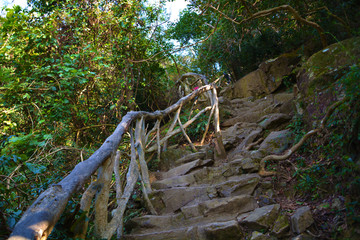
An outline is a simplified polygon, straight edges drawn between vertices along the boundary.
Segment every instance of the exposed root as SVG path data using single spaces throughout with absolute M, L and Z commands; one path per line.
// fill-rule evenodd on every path
M 325 128 L 326 123 L 329 118 L 337 107 L 341 105 L 349 99 L 345 98 L 341 100 L 336 102 L 329 107 L 327 112 L 323 118 L 320 123 L 320 127 L 316 129 L 314 129 L 308 132 L 302 137 L 300 141 L 293 146 L 282 155 L 269 155 L 263 158 L 260 162 L 260 166 L 259 175 L 265 177 L 274 175 L 277 173 L 274 171 L 267 171 L 265 170 L 266 164 L 266 162 L 272 160 L 276 160 L 278 161 L 287 159 L 289 157 L 301 147 L 305 142 L 308 138 L 318 133 Z

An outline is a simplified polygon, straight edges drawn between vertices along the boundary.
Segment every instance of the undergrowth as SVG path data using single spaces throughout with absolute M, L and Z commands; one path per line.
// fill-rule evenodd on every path
M 295 188 L 302 196 L 311 201 L 317 201 L 332 196 L 339 196 L 344 201 L 346 220 L 347 226 L 360 224 L 360 154 L 360 107 L 358 103 L 360 102 L 360 70 L 359 65 L 353 65 L 347 73 L 335 83 L 343 89 L 342 94 L 349 100 L 336 109 L 329 119 L 326 126 L 325 130 L 319 135 L 311 137 L 300 149 L 297 156 L 294 161 L 297 169 L 293 175 L 296 180 Z M 295 142 L 298 142 L 304 134 L 304 125 L 300 116 L 297 116 L 289 126 L 296 136 Z M 342 231 L 345 229 L 338 228 L 333 231 Z

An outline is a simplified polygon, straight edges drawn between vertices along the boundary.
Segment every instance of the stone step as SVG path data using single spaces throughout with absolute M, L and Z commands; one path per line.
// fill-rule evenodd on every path
M 199 159 L 192 161 L 173 168 L 166 172 L 159 172 L 157 173 L 157 177 L 161 180 L 163 179 L 170 178 L 178 176 L 185 175 L 195 170 L 205 166 L 211 166 L 214 162 L 214 160 L 212 159 L 200 160 L 202 159 Z
M 170 239 L 183 240 L 197 240 L 218 239 L 235 240 L 239 239 L 243 239 L 244 235 L 239 226 L 236 220 L 225 221 L 215 222 L 184 227 L 179 227 L 174 229 L 162 231 L 146 232 L 130 234 L 124 236 L 124 239 L 129 240 L 135 239 L 138 240 L 166 240 Z
M 203 225 L 204 225 L 216 222 L 221 222 L 235 220 L 237 216 L 253 210 L 258 207 L 255 198 L 249 195 L 239 195 L 241 196 L 236 196 L 218 199 L 207 200 L 193 205 L 184 207 L 177 213 L 173 214 L 156 216 L 154 215 L 147 215 L 131 219 L 125 226 L 127 230 L 131 231 L 131 234 L 146 233 L 165 231 L 172 229 Z
M 131 220 L 126 226 L 127 229 L 131 228 L 131 234 L 127 235 L 125 239 L 245 239 L 245 233 L 240 230 L 246 228 L 248 232 L 257 231 L 267 232 L 274 236 L 282 238 L 289 235 L 290 227 L 290 223 L 288 217 L 280 212 L 280 205 L 276 204 L 254 209 L 248 205 L 248 208 L 238 200 L 247 196 L 238 196 L 237 199 L 228 199 L 229 204 L 227 208 L 233 208 L 233 212 L 225 211 L 218 202 L 204 203 L 209 208 L 204 208 L 207 213 L 204 212 L 202 216 L 194 217 L 187 219 L 185 214 L 181 213 L 164 216 L 145 216 Z M 243 209 L 236 208 L 241 205 Z M 248 198 L 246 202 L 251 204 Z
M 257 203 L 253 197 L 249 195 L 243 195 L 239 196 L 225 198 L 209 200 L 190 206 L 182 208 L 180 212 L 175 214 L 163 215 L 158 216 L 148 215 L 131 219 L 124 227 L 132 234 L 147 234 L 157 232 L 165 232 L 174 229 L 182 229 L 197 226 L 202 226 L 210 224 L 235 220 L 237 216 L 253 210 L 258 207 Z
M 164 215 L 147 215 L 139 217 L 134 218 L 130 220 L 125 224 L 125 228 L 133 233 L 143 233 L 148 232 L 163 231 L 171 229 L 175 227 L 183 226 L 184 224 L 185 219 L 182 213 L 176 213 L 178 214 Z
M 200 169 L 196 168 L 189 173 L 185 175 L 176 176 L 156 181 L 151 184 L 153 189 L 157 190 L 170 188 L 175 187 L 183 187 L 196 186 L 206 184 L 217 184 L 228 180 L 228 178 L 233 176 L 240 175 L 243 173 L 244 164 L 243 164 L 238 161 L 237 162 L 233 162 L 225 163 L 223 165 L 216 167 L 210 167 L 204 166 Z
M 167 214 L 172 213 L 178 211 L 182 207 L 196 203 L 220 197 L 228 197 L 240 195 L 244 194 L 251 195 L 254 191 L 259 182 L 260 178 L 258 174 L 244 174 L 240 176 L 234 176 L 229 178 L 225 181 L 215 184 L 205 184 L 196 186 L 188 187 L 175 187 L 164 189 L 156 190 L 149 194 L 149 197 L 154 207 L 158 213 L 163 214 Z
M 182 164 L 186 163 L 199 159 L 204 159 L 202 158 L 206 157 L 206 152 L 202 151 L 198 152 L 195 153 L 189 154 L 175 161 L 175 164 L 178 166 Z
M 249 195 L 241 195 L 237 196 L 234 196 L 222 198 L 217 198 L 201 202 L 191 205 L 182 207 L 181 211 L 185 218 L 186 219 L 193 219 L 193 221 L 198 219 L 209 218 L 214 218 L 218 220 L 226 220 L 242 213 L 248 212 L 253 210 L 258 207 L 257 203 L 253 196 Z M 200 222 L 204 222 L 203 220 Z
M 160 214 L 169 214 L 173 213 L 177 211 L 182 207 L 197 199 L 198 201 L 204 200 L 208 200 L 209 198 L 207 194 L 207 190 L 208 186 L 197 186 L 195 187 L 175 187 L 167 189 L 157 190 L 149 194 L 149 198 L 153 205 L 156 211 Z
M 192 238 L 190 237 L 192 233 L 191 228 L 190 229 L 186 227 L 185 228 L 181 228 L 173 229 L 165 231 L 148 232 L 142 233 L 133 234 L 125 235 L 123 239 L 128 240 L 169 240 L 171 239 L 176 240 L 174 239 L 179 240 L 196 239 L 197 238 Z

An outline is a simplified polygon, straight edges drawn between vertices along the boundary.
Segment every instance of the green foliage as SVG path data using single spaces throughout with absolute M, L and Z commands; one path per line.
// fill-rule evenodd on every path
M 200 141 L 205 130 L 208 120 L 209 115 L 205 113 L 198 116 L 200 117 L 186 129 L 186 132 L 191 139 L 195 141 Z M 193 117 L 198 113 L 201 111 L 198 109 L 197 109 L 192 112 L 185 112 L 182 116 L 181 114 L 180 118 L 183 124 L 184 123 L 189 119 Z M 188 115 L 192 114 L 191 115 L 191 116 Z
M 326 31 L 330 32 L 339 39 L 347 38 L 349 34 L 346 29 L 356 30 L 359 26 L 359 5 L 353 0 L 343 1 L 341 5 L 334 1 L 315 1 L 311 2 L 291 1 L 231 1 L 226 0 L 212 1 L 193 0 L 187 10 L 183 12 L 178 23 L 170 31 L 173 38 L 184 44 L 204 39 L 209 36 L 208 40 L 194 47 L 196 58 L 192 66 L 193 71 L 199 71 L 209 76 L 215 75 L 220 71 L 231 72 L 234 79 L 238 79 L 244 75 L 257 68 L 260 63 L 268 59 L 273 58 L 282 53 L 293 51 L 303 45 L 308 45 L 310 41 L 319 42 L 319 34 L 315 29 L 299 23 L 289 12 L 281 11 L 259 18 L 242 22 L 258 12 L 276 7 L 284 4 L 292 6 L 300 15 L 308 20 L 318 23 Z M 310 51 L 316 51 L 316 44 L 311 44 L 314 45 Z M 338 19 L 351 19 L 342 22 Z M 211 36 L 212 31 L 215 31 Z
M 346 96 L 350 98 L 350 101 L 356 101 L 360 100 L 360 86 L 359 82 L 360 76 L 360 65 L 358 64 L 354 64 L 356 65 L 351 66 L 349 71 L 339 80 L 339 84 L 344 86 Z M 356 62 L 360 62 L 360 58 L 359 60 Z
M 358 80 L 360 75 L 360 70 L 358 66 L 354 64 L 342 78 L 338 80 L 338 85 L 344 89 L 345 95 L 349 100 L 335 110 L 327 122 L 325 134 L 322 138 L 312 138 L 311 142 L 304 146 L 303 157 L 298 157 L 296 160 L 299 169 L 294 175 L 298 181 L 296 188 L 305 195 L 314 199 L 335 194 L 346 197 L 346 213 L 350 224 L 359 224 L 359 213 L 360 205 L 358 201 L 360 194 L 360 151 L 359 147 L 360 141 L 360 109 L 358 105 L 360 95 L 358 91 L 360 84 Z
M 301 115 L 295 115 L 293 118 L 292 122 L 287 126 L 292 132 L 294 134 L 295 138 L 294 142 L 299 142 L 301 138 L 305 135 L 304 127 L 305 125 L 304 123 Z
M 18 6 L 4 10 L 5 14 L 0 17 L 0 130 L 1 137 L 0 174 L 0 198 L 7 200 L 0 203 L 0 209 L 8 220 L 8 226 L 12 227 L 15 222 L 34 199 L 51 184 L 60 181 L 82 158 L 86 159 L 109 135 L 122 116 L 128 111 L 140 107 L 145 110 L 158 108 L 164 102 L 163 93 L 170 83 L 163 68 L 170 63 L 162 64 L 159 60 L 167 57 L 163 54 L 159 54 L 150 61 L 142 61 L 167 48 L 171 48 L 172 44 L 165 41 L 161 26 L 153 28 L 154 24 L 161 20 L 162 8 L 149 5 L 142 1 L 101 1 L 91 2 L 79 0 L 71 1 L 43 1 L 29 1 L 32 5 L 32 10 L 24 10 Z M 149 30 L 153 31 L 150 37 Z

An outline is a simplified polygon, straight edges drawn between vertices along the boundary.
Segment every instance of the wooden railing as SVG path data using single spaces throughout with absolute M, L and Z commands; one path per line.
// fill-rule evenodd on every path
M 109 136 L 98 150 L 86 160 L 77 164 L 70 174 L 58 183 L 51 186 L 40 195 L 24 214 L 15 227 L 9 239 L 46 239 L 50 234 L 65 208 L 70 198 L 74 193 L 78 193 L 97 170 L 97 181 L 92 181 L 82 195 L 80 203 L 81 215 L 71 228 L 77 238 L 85 239 L 88 227 L 90 208 L 94 198 L 94 232 L 98 239 L 110 239 L 116 232 L 119 239 L 122 235 L 124 212 L 137 182 L 140 180 L 143 196 L 149 211 L 153 214 L 157 214 L 147 195 L 152 191 L 150 183 L 148 169 L 144 153 L 157 151 L 159 160 L 161 151 L 166 149 L 168 139 L 181 132 L 189 143 L 192 149 L 196 152 L 196 148 L 186 133 L 186 128 L 196 120 L 202 114 L 210 110 L 208 122 L 201 141 L 203 143 L 212 118 L 214 122 L 216 154 L 221 158 L 227 157 L 222 141 L 221 131 L 219 125 L 219 113 L 216 83 L 219 79 L 208 85 L 205 76 L 189 73 L 182 76 L 178 82 L 182 82 L 189 77 L 201 80 L 205 85 L 183 97 L 174 104 L 164 110 L 159 110 L 151 113 L 143 111 L 132 111 L 126 114 L 111 136 Z M 130 134 L 131 160 L 127 170 L 125 186 L 122 190 L 119 169 L 121 154 L 118 150 L 124 134 Z M 201 110 L 193 117 L 183 124 L 179 118 L 183 107 L 201 95 L 205 95 L 210 105 Z M 116 199 L 117 207 L 112 213 L 112 217 L 109 222 L 108 211 L 109 195 L 113 174 L 115 178 Z M 165 136 L 161 137 L 160 124 L 163 119 L 174 112 L 174 116 Z M 154 127 L 149 132 L 145 127 L 145 121 L 157 119 Z

